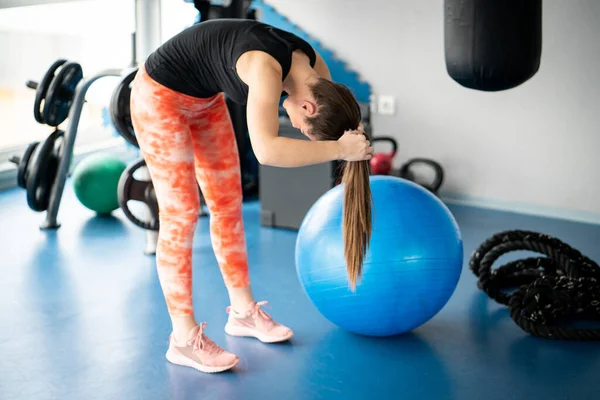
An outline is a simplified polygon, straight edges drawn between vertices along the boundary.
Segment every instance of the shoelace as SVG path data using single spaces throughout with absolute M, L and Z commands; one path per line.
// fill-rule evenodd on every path
M 188 342 L 188 345 L 192 345 L 195 352 L 202 351 L 207 353 L 211 355 L 217 354 L 221 352 L 221 348 L 203 333 L 203 331 L 206 326 L 206 322 L 204 322 L 198 326 L 198 330 L 196 334 L 190 341 L 191 343 Z
M 251 314 L 254 318 L 255 319 L 259 316 L 269 328 L 275 326 L 275 322 L 273 321 L 271 316 L 260 307 L 267 306 L 268 302 L 269 301 L 259 301 L 261 302 L 256 302 L 250 311 Z
M 265 325 L 267 329 L 271 329 L 279 324 L 273 321 L 271 316 L 260 307 L 267 306 L 268 301 L 261 301 L 256 303 L 244 313 L 238 313 L 230 306 L 226 308 L 227 313 L 233 312 L 239 315 L 243 318 L 252 317 L 255 322 L 260 321 Z

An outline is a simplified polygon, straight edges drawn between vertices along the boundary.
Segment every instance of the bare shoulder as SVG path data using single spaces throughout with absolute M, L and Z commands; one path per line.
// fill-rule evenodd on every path
M 271 81 L 274 79 L 281 81 L 281 77 L 283 72 L 280 64 L 270 55 L 261 51 L 248 51 L 239 57 L 236 63 L 236 70 L 238 75 L 246 84 L 250 86 L 260 81 Z
M 315 50 L 316 59 L 315 64 L 313 68 L 320 76 L 329 80 L 331 80 L 331 75 L 328 67 L 326 63 L 320 54 Z

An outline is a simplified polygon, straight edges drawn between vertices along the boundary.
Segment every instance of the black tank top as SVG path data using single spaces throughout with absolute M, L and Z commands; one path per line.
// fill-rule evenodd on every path
M 145 64 L 146 71 L 157 82 L 173 90 L 193 97 L 206 98 L 222 92 L 236 103 L 245 104 L 247 100 L 248 86 L 239 77 L 236 71 L 236 60 L 247 51 L 258 50 L 268 53 L 280 63 L 283 71 L 282 82 L 286 77 L 291 67 L 293 51 L 300 49 L 309 57 L 311 66 L 315 64 L 316 54 L 307 42 L 293 34 L 254 20 L 232 19 L 217 19 L 200 23 L 188 28 L 167 41 L 149 56 Z

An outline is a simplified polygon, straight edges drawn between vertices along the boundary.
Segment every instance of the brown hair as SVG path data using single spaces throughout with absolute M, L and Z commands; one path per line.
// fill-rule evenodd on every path
M 344 169 L 342 181 L 345 185 L 343 219 L 344 250 L 350 287 L 354 290 L 362 272 L 362 265 L 369 243 L 372 229 L 371 222 L 371 193 L 369 181 L 369 166 L 368 161 L 346 162 Z M 311 135 L 318 140 L 337 140 L 348 130 L 356 130 L 361 122 L 361 113 L 360 108 L 353 94 L 346 86 L 332 82 L 320 77 L 315 83 L 310 85 L 311 91 L 317 105 L 317 114 L 312 117 L 307 117 L 307 121 L 311 126 Z

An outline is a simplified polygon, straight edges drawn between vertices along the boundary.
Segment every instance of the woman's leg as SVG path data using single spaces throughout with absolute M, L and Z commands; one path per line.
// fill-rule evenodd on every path
M 196 175 L 210 212 L 210 224 L 212 245 L 231 301 L 230 317 L 226 330 L 229 334 L 240 336 L 252 336 L 266 342 L 275 342 L 289 339 L 292 335 L 292 330 L 275 322 L 259 307 L 265 303 L 256 303 L 252 294 L 248 269 L 248 261 L 242 214 L 242 202 L 243 198 L 239 158 L 235 134 L 224 96 L 221 94 L 213 98 L 207 108 L 194 115 L 191 121 L 191 127 L 196 165 Z
M 185 118 L 178 109 L 176 98 L 167 90 L 161 92 L 160 87 L 148 82 L 149 77 L 140 77 L 135 81 L 132 96 L 132 121 L 138 142 L 152 179 L 159 206 L 160 213 L 159 217 L 160 227 L 156 256 L 159 278 L 169 313 L 173 321 L 174 335 L 180 338 L 186 335 L 190 329 L 196 325 L 192 301 L 192 279 L 191 254 L 193 237 L 199 214 L 199 196 L 194 172 L 193 149 L 190 129 Z
M 239 158 L 235 135 L 228 111 L 222 95 L 216 95 L 211 101 L 208 108 L 195 115 L 191 122 L 196 168 L 196 176 L 210 212 L 210 225 L 212 245 L 233 306 L 244 309 L 254 300 L 250 286 L 247 252 L 242 215 L 242 191 Z
M 195 173 L 193 146 L 189 122 L 181 103 L 190 99 L 155 83 L 140 67 L 132 89 L 131 104 L 131 114 L 136 136 L 151 176 L 159 207 L 159 220 L 160 226 L 156 257 L 159 278 L 173 326 L 167 358 L 174 363 L 192 367 L 205 372 L 219 372 L 233 367 L 238 361 L 236 356 L 221 349 L 203 334 L 204 324 L 199 327 L 195 320 L 192 299 L 192 244 L 199 215 L 200 202 Z

